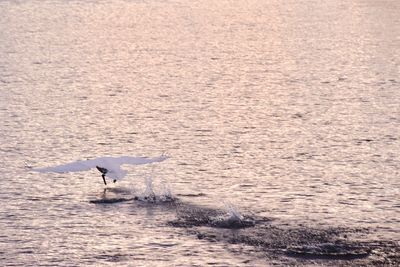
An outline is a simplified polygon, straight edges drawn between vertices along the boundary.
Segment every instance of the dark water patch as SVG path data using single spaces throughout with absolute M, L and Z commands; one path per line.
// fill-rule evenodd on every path
M 161 247 L 165 248 L 169 247 L 173 247 L 177 245 L 177 243 L 159 243 L 151 242 L 147 244 L 150 246 Z
M 180 228 L 196 238 L 215 243 L 222 243 L 249 246 L 260 258 L 279 262 L 284 265 L 305 265 L 312 264 L 333 266 L 342 265 L 352 265 L 365 266 L 379 265 L 400 266 L 400 245 L 395 242 L 389 242 L 365 241 L 370 231 L 366 228 L 326 227 L 309 227 L 305 225 L 294 226 L 288 223 L 275 221 L 271 218 L 252 215 L 241 215 L 230 205 L 226 205 L 227 210 L 199 206 L 184 202 L 174 197 L 157 196 L 152 194 L 143 196 L 134 196 L 130 198 L 117 197 L 111 198 L 103 198 L 89 202 L 96 204 L 109 204 L 130 201 L 137 201 L 146 205 L 166 205 L 171 212 L 176 212 L 176 218 L 166 223 L 170 226 Z M 113 261 L 113 256 L 102 255 L 104 260 Z M 114 260 L 119 261 L 118 257 Z
M 400 246 L 399 241 L 395 242 L 391 242 L 379 241 L 381 242 L 376 242 L 376 244 L 369 244 L 373 249 L 373 254 L 371 258 L 371 261 L 374 266 L 380 265 L 383 266 L 400 266 Z
M 225 218 L 216 219 L 212 220 L 211 225 L 211 226 L 221 228 L 234 229 L 238 229 L 255 226 L 255 221 L 250 217 L 243 216 L 243 218 L 239 219 L 230 217 L 230 218 L 225 219 Z
M 136 201 L 159 204 L 164 203 L 172 203 L 178 200 L 176 198 L 168 197 L 148 196 L 140 197 L 142 196 L 135 196 L 131 198 L 122 198 L 124 197 L 116 198 L 103 198 L 99 199 L 91 200 L 88 202 L 95 204 L 111 204 L 123 202 Z
M 369 143 L 375 141 L 374 139 L 368 138 L 364 138 L 360 139 L 356 139 L 354 140 L 357 145 L 360 145 L 365 143 Z
M 175 203 L 178 199 L 171 194 L 168 190 L 160 194 L 156 194 L 153 190 L 150 182 L 149 186 L 144 193 L 138 193 L 133 190 L 129 188 L 119 187 L 113 187 L 105 188 L 100 195 L 98 199 L 91 200 L 88 202 L 95 204 L 110 204 L 131 201 L 135 201 L 155 204 L 170 203 Z
M 99 142 L 96 144 L 103 146 L 107 146 L 111 144 L 104 142 L 103 142 Z
M 207 133 L 212 132 L 212 129 L 195 129 L 196 132 L 202 132 Z
M 186 229 L 188 233 L 202 239 L 212 242 L 219 242 L 251 246 L 264 257 L 271 259 L 277 259 L 285 264 L 292 265 L 300 265 L 312 263 L 335 266 L 339 261 L 341 265 L 383 265 L 387 264 L 397 266 L 400 262 L 400 245 L 396 243 L 365 241 L 365 236 L 369 233 L 368 229 L 336 227 L 316 228 L 304 226 L 293 226 L 282 223 L 278 225 L 272 223 L 271 218 L 253 216 L 227 217 L 226 211 L 180 203 L 177 207 L 177 219 L 168 222 L 168 225 Z
M 258 224 L 253 227 L 241 229 L 235 231 L 231 230 L 200 227 L 196 228 L 190 228 L 189 233 L 193 234 L 199 239 L 209 240 L 211 242 L 223 242 L 233 244 L 240 244 L 252 246 L 260 253 L 261 257 L 265 257 L 269 259 L 278 259 L 283 265 L 306 265 L 311 262 L 314 264 L 337 266 L 338 262 L 342 265 L 373 266 L 378 265 L 399 266 L 400 262 L 400 249 L 399 244 L 388 242 L 380 242 L 378 245 L 373 242 L 364 242 L 349 238 L 342 232 L 350 232 L 354 234 L 358 232 L 356 229 L 337 229 L 331 228 L 321 229 L 309 228 L 305 227 L 297 228 L 264 224 Z
M 186 194 L 177 194 L 177 196 L 190 197 L 202 197 L 207 195 L 204 193 L 188 193 Z
M 177 210 L 177 219 L 173 221 L 168 222 L 168 224 L 177 227 L 187 227 L 200 226 L 209 225 L 211 222 L 211 217 L 215 217 L 220 214 L 214 209 L 206 208 L 202 208 L 194 206 L 180 205 Z
M 44 199 L 40 197 L 27 197 L 27 199 L 25 200 L 30 201 L 40 201 Z
M 113 254 L 102 254 L 94 256 L 95 259 L 98 260 L 102 260 L 110 262 L 118 262 L 127 261 L 128 259 L 127 255 L 124 255 L 119 253 L 115 253 Z
M 154 195 L 151 195 L 147 196 L 135 196 L 133 199 L 137 201 L 148 203 L 159 204 L 176 204 L 178 201 L 178 199 L 172 196 L 164 196 L 166 195 L 158 196 Z
M 135 199 L 136 198 L 103 198 L 101 199 L 91 200 L 88 202 L 95 204 L 111 204 L 123 202 L 131 201 Z
M 302 118 L 305 116 L 301 113 L 296 113 L 292 115 L 291 118 L 298 119 L 298 118 Z
M 35 252 L 35 251 L 28 249 L 26 250 L 22 250 L 17 253 L 26 254 L 34 254 Z
M 249 216 L 236 216 L 232 214 L 230 215 L 225 211 L 209 208 L 190 205 L 186 205 L 180 204 L 177 210 L 177 219 L 172 221 L 168 222 L 169 225 L 176 227 L 180 227 L 187 228 L 199 226 L 205 226 L 217 228 L 238 229 L 249 227 L 253 227 L 256 223 L 255 219 Z
M 297 198 L 291 197 L 284 197 L 286 198 L 282 198 L 280 201 L 280 202 L 285 203 L 290 202 L 296 199 Z
M 240 184 L 239 187 L 244 188 L 249 188 L 254 187 L 254 184 Z
M 336 243 L 323 243 L 321 244 L 314 245 L 294 246 L 290 247 L 286 250 L 286 254 L 290 256 L 302 258 L 307 259 L 315 259 L 338 260 L 351 260 L 364 258 L 370 255 L 371 249 L 367 247 Z
M 386 139 L 390 141 L 394 141 L 398 140 L 398 138 L 394 136 L 390 135 L 386 135 L 385 138 Z

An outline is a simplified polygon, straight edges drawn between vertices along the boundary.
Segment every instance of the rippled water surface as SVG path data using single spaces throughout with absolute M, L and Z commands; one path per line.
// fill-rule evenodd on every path
M 114 203 L 94 203 L 90 201 L 111 198 L 130 198 L 145 191 L 145 178 L 152 175 L 156 194 L 160 193 L 165 182 L 182 205 L 200 205 L 215 209 L 236 209 L 244 214 L 269 218 L 276 227 L 346 227 L 368 230 L 368 239 L 400 242 L 400 178 L 400 2 L 396 0 L 323 1 L 319 0 L 182 1 L 128 1 L 0 0 L 0 169 L 1 173 L 0 208 L 0 265 L 36 265 L 185 266 L 250 266 L 285 263 L 281 258 L 267 257 L 248 242 L 220 242 L 206 238 L 210 233 L 193 234 L 190 230 L 167 223 L 177 218 L 176 206 L 132 200 Z M 130 175 L 105 191 L 98 171 L 62 174 L 31 172 L 28 166 L 42 167 L 106 155 L 158 156 L 165 151 L 172 157 L 155 166 L 127 167 Z

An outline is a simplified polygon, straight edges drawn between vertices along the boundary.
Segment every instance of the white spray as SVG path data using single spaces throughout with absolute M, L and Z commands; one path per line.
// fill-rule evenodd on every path
M 227 212 L 229 216 L 228 221 L 241 222 L 244 218 L 239 212 L 235 206 L 232 203 L 228 202 L 224 202 L 224 205 Z

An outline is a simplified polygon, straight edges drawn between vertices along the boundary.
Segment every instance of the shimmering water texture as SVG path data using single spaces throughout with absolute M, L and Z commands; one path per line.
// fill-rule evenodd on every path
M 185 229 L 186 233 L 198 239 L 225 244 L 237 244 L 252 247 L 252 253 L 256 253 L 257 257 L 266 259 L 270 263 L 286 265 L 312 264 L 329 266 L 346 265 L 364 266 L 369 265 L 400 265 L 400 246 L 397 242 L 370 240 L 366 241 L 365 237 L 368 233 L 368 229 L 358 229 L 347 227 L 336 228 L 326 227 L 317 229 L 303 226 L 292 227 L 273 223 L 274 219 L 252 215 L 242 215 L 231 203 L 227 203 L 224 210 L 204 207 L 181 201 L 171 194 L 170 190 L 165 190 L 156 195 L 154 191 L 151 178 L 146 178 L 146 190 L 142 193 L 137 193 L 133 198 L 117 197 L 121 190 L 113 188 L 105 189 L 101 198 L 89 201 L 95 204 L 110 204 L 135 201 L 145 206 L 150 205 L 159 205 L 163 207 L 169 212 L 174 213 L 176 218 L 166 222 L 166 226 L 171 226 Z M 112 192 L 113 196 L 107 196 L 107 192 Z M 243 264 L 249 262 L 244 260 Z
M 400 215 L 400 0 L 250 0 L 246 1 L 176 0 L 89 0 L 1 0 L 0 5 L 0 217 L 0 266 L 267 266 L 308 265 L 349 266 L 399 265 Z M 104 183 L 96 167 L 84 172 L 62 173 L 38 173 L 31 170 L 100 158 L 130 156 L 156 158 L 165 153 L 171 157 L 162 162 L 143 165 L 125 165 Z

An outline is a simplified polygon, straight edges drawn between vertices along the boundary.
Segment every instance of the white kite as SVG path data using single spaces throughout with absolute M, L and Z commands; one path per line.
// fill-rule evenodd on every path
M 43 168 L 32 169 L 33 171 L 42 172 L 53 172 L 57 173 L 74 172 L 86 171 L 95 168 L 102 173 L 102 176 L 104 184 L 107 185 L 105 177 L 112 178 L 114 183 L 118 180 L 123 178 L 128 172 L 122 169 L 121 170 L 121 165 L 128 164 L 135 165 L 139 165 L 152 163 L 161 162 L 167 159 L 169 157 L 162 155 L 159 157 L 152 158 L 140 157 L 123 156 L 119 157 L 101 157 L 94 159 L 77 161 L 61 165 L 51 167 Z

